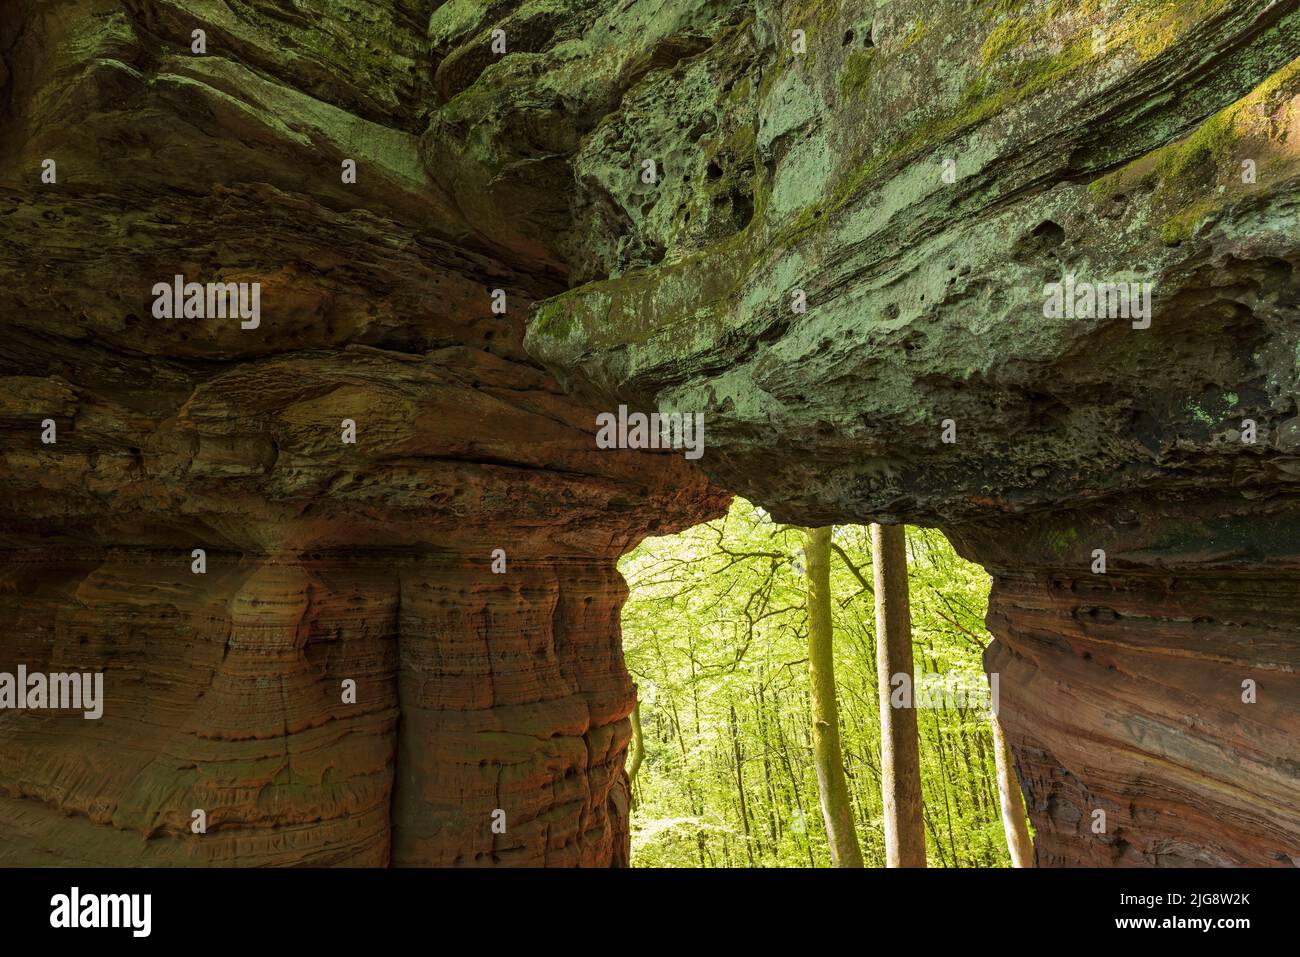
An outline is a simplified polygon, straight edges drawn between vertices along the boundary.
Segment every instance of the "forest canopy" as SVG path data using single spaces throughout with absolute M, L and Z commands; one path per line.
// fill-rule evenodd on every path
M 811 721 L 804 529 L 775 523 L 763 510 L 738 497 L 725 517 L 672 536 L 648 539 L 620 562 L 631 592 L 623 613 L 623 643 L 639 699 L 629 771 L 633 778 L 633 866 L 826 866 L 832 863 L 818 793 Z M 885 866 L 880 724 L 873 603 L 871 535 L 867 526 L 836 526 L 831 534 L 830 587 L 842 757 L 854 825 L 865 866 Z M 1010 862 L 1000 814 L 990 713 L 977 700 L 938 696 L 917 709 L 926 855 L 931 865 L 954 867 L 1008 866 Z M 937 530 L 906 529 L 915 681 L 988 689 L 980 658 L 989 637 L 983 625 L 990 579 L 979 567 L 960 558 Z

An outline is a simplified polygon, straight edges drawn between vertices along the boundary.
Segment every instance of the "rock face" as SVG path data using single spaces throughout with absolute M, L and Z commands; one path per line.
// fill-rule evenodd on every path
M 635 693 L 621 658 L 618 617 L 625 590 L 614 561 L 647 533 L 662 533 L 717 515 L 727 499 L 680 455 L 597 449 L 594 410 L 570 399 L 520 348 L 529 302 L 564 289 L 564 263 L 525 241 L 488 235 L 430 173 L 452 157 L 423 135 L 437 97 L 427 3 L 282 4 L 81 0 L 57 4 L 22 2 L 0 22 L 0 317 L 0 489 L 0 672 L 103 672 L 105 713 L 98 721 L 71 710 L 0 711 L 0 864 L 319 865 L 619 864 L 629 847 L 622 769 Z M 178 274 L 197 282 L 260 283 L 259 318 L 158 318 L 154 285 Z M 192 53 L 194 29 L 205 30 L 206 56 Z M 355 161 L 356 183 L 344 182 L 344 160 Z
M 791 522 L 908 521 L 938 526 L 994 575 L 987 668 L 1000 675 L 1002 722 L 1018 758 L 1042 865 L 1299 863 L 1300 433 L 1296 266 L 1300 263 L 1300 1 L 644 0 L 493 0 L 218 0 L 22 0 L 0 25 L 0 430 L 0 599 L 9 618 L 0 669 L 104 671 L 105 718 L 41 710 L 0 714 L 0 863 L 621 863 L 628 849 L 621 769 L 633 692 L 619 654 L 617 556 L 641 538 L 716 515 L 726 497 L 683 457 L 596 449 L 594 412 L 617 407 L 705 414 L 707 475 Z M 178 275 L 199 282 L 261 283 L 260 320 L 157 318 L 153 287 Z M 206 810 L 208 834 L 191 833 L 193 810 Z M 491 572 L 494 548 L 506 550 L 509 572 Z
M 599 403 L 705 413 L 708 448 L 701 465 L 722 484 L 795 523 L 907 521 L 938 526 L 995 576 L 987 669 L 1000 675 L 1002 721 L 1015 748 L 1043 865 L 1300 865 L 1300 688 L 1295 679 L 1300 633 L 1293 597 L 1300 582 L 1300 296 L 1295 273 L 1300 261 L 1300 3 L 815 2 L 760 2 L 750 19 L 684 63 L 648 76 L 570 157 L 580 183 L 602 178 L 594 221 L 624 223 L 618 246 L 591 228 L 572 273 L 592 280 L 539 305 L 525 344 L 573 391 Z M 637 183 L 639 158 L 659 158 L 662 177 L 654 188 Z

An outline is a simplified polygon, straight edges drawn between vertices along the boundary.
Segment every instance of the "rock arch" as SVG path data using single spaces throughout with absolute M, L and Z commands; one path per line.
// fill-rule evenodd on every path
M 654 9 L 580 2 L 562 17 L 542 1 L 318 3 L 315 19 L 287 20 L 259 0 L 216 6 L 183 0 L 20 2 L 0 28 L 0 489 L 0 603 L 9 622 L 0 667 L 104 670 L 109 700 L 101 722 L 53 711 L 0 718 L 0 862 L 120 863 L 610 864 L 626 859 L 626 806 L 619 779 L 633 694 L 618 651 L 616 557 L 641 538 L 717 515 L 734 489 L 791 522 L 908 521 L 936 525 L 995 575 L 988 667 L 1002 674 L 1003 722 L 1022 771 L 1042 864 L 1294 864 L 1300 855 L 1296 658 L 1296 212 L 1300 15 L 1294 0 L 1263 5 L 1007 4 L 667 0 Z M 595 448 L 595 414 L 622 406 L 706 414 L 702 460 Z M 200 282 L 260 283 L 261 321 L 153 319 L 149 289 L 180 274 Z M 1069 277 L 1082 283 L 1151 283 L 1150 326 L 1105 313 L 1048 318 L 1042 290 Z M 1102 836 L 1086 826 L 1096 807 L 1112 822 Z M 207 834 L 190 832 L 195 807 L 206 809 Z

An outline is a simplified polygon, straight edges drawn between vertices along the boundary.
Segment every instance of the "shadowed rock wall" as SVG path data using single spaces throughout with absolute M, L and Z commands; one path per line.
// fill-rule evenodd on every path
M 618 614 L 626 591 L 613 563 L 639 539 L 715 516 L 727 500 L 679 455 L 596 449 L 594 410 L 567 398 L 520 346 L 529 302 L 564 288 L 564 264 L 525 245 L 489 238 L 427 171 L 450 156 L 422 142 L 439 56 L 426 31 L 434 3 L 282 4 L 70 1 L 11 5 L 0 25 L 0 322 L 0 616 L 0 672 L 103 672 L 103 719 L 68 710 L 0 712 L 0 864 L 370 865 L 615 864 L 627 861 L 627 801 L 621 774 L 635 692 L 621 659 Z M 178 274 L 193 282 L 260 282 L 260 318 L 157 318 L 153 286 Z M 206 30 L 206 55 L 192 53 L 192 30 Z M 356 183 L 343 182 L 343 161 L 356 162 Z M 205 812 L 207 833 L 193 832 L 194 810 Z M 54 182 L 42 182 L 45 158 L 55 159 Z M 205 549 L 205 570 L 195 573 L 193 549 Z

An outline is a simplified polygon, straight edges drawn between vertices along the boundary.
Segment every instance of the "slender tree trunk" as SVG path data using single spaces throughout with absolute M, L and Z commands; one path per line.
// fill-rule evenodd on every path
M 632 800 L 632 808 L 636 807 L 635 790 L 636 776 L 644 758 L 644 743 L 639 711 L 639 699 L 630 715 L 632 732 L 631 753 L 629 758 L 627 771 Z
M 771 747 L 766 720 L 767 706 L 762 684 L 764 676 L 762 664 L 759 664 L 759 681 L 752 689 L 752 694 L 757 703 L 756 716 L 759 732 L 759 738 L 763 748 L 762 754 L 765 788 L 767 796 L 770 844 L 773 855 L 777 855 L 780 838 L 779 818 L 777 813 L 778 805 L 771 769 Z
M 943 842 L 935 824 L 932 815 L 929 810 L 923 807 L 924 820 L 939 855 L 941 867 L 947 868 L 949 866 L 944 852 Z
M 944 741 L 943 723 L 935 710 L 930 711 L 934 733 L 933 739 L 940 768 L 940 779 L 943 783 L 941 791 L 944 800 L 949 848 L 956 866 L 960 866 L 961 858 L 955 846 L 955 842 L 950 794 L 953 779 L 950 773 L 950 763 Z M 940 675 L 938 659 L 934 652 L 932 645 L 928 645 L 922 652 L 923 671 L 925 671 L 928 657 L 929 673 Z
M 882 783 L 887 867 L 924 867 L 926 863 L 916 709 L 891 707 L 891 680 L 894 675 L 906 675 L 909 688 L 913 686 L 913 662 L 908 591 L 905 527 L 872 524 L 872 532 L 877 632 L 877 657 L 882 739 Z
M 958 728 L 957 739 L 958 745 L 957 749 L 965 769 L 964 779 L 966 793 L 969 798 L 971 807 L 977 810 L 985 809 L 983 804 L 984 798 L 984 793 L 978 782 L 978 778 L 971 760 L 970 750 L 970 731 L 967 724 L 966 717 L 967 711 L 963 710 L 960 717 L 961 722 Z
M 949 793 L 951 780 L 949 766 L 943 741 L 942 723 L 936 713 L 931 710 L 934 734 L 934 745 L 939 765 L 941 786 L 941 792 L 944 801 L 949 849 L 955 862 L 960 862 L 960 857 L 955 847 L 955 843 L 951 804 Z
M 814 755 L 823 813 L 833 866 L 841 867 L 862 867 L 863 863 L 854 824 L 842 759 L 837 701 L 833 665 L 833 634 L 829 572 L 829 560 L 832 528 L 828 526 L 806 531 L 805 553 L 806 569 L 810 689 Z
M 682 774 L 685 781 L 689 805 L 692 815 L 698 821 L 701 817 L 702 811 L 697 803 L 693 786 L 691 782 L 693 770 L 690 766 L 687 750 L 684 739 L 684 733 L 675 699 L 670 696 L 669 701 L 671 708 L 673 721 L 682 756 Z M 697 828 L 696 835 L 698 853 L 701 867 L 707 866 L 705 855 L 706 849 L 706 842 L 703 832 Z
M 981 769 L 978 779 L 982 784 L 985 795 L 984 802 L 986 807 L 990 806 L 996 800 L 992 793 L 987 772 L 988 762 L 988 751 L 985 744 L 985 737 L 981 728 L 975 735 L 976 750 L 978 762 Z
M 1003 823 L 1013 867 L 1034 867 L 1032 842 L 1029 836 L 1023 795 L 1015 771 L 1014 758 L 1006 742 L 998 720 L 995 714 L 990 719 L 994 741 L 994 750 Z
M 790 750 L 787 746 L 782 723 L 780 719 L 781 712 L 779 704 L 775 714 L 778 739 L 778 753 L 781 757 L 786 769 L 799 813 L 800 826 L 796 832 L 802 838 L 804 849 L 807 854 L 810 868 L 815 866 L 815 861 L 808 833 L 807 815 L 797 777 L 790 760 Z
M 746 847 L 751 867 L 754 866 L 754 853 L 747 799 L 743 773 L 743 754 L 738 735 L 737 717 L 734 704 L 730 704 L 729 710 L 730 729 L 735 770 L 738 804 L 746 841 Z

